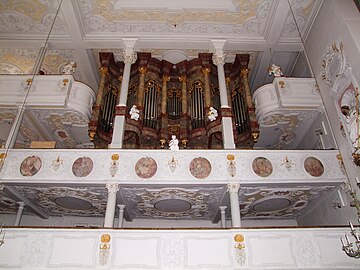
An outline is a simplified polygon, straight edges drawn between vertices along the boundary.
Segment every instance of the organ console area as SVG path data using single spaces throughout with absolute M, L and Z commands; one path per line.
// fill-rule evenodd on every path
M 93 107 L 92 117 L 89 126 L 89 134 L 96 148 L 107 148 L 111 142 L 114 130 L 114 119 L 116 115 L 124 115 L 126 120 L 122 148 L 128 149 L 156 149 L 167 148 L 173 134 L 178 138 L 180 148 L 195 149 L 223 149 L 222 124 L 223 117 L 230 117 L 232 121 L 232 130 L 236 148 L 251 148 L 259 134 L 249 86 L 248 75 L 249 54 L 237 54 L 233 63 L 225 63 L 224 68 L 228 106 L 222 106 L 221 101 L 217 66 L 212 61 L 213 53 L 199 53 L 197 58 L 174 63 L 152 57 L 149 52 L 137 52 L 136 61 L 131 65 L 129 83 L 126 102 L 126 106 L 119 106 L 119 100 L 125 64 L 123 61 L 116 61 L 112 52 L 100 52 L 99 56 L 100 60 L 100 81 L 96 101 Z M 139 117 L 131 117 L 130 110 L 135 104 Z

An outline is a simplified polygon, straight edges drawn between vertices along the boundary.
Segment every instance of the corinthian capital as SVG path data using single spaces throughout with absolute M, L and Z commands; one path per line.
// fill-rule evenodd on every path
M 119 185 L 117 184 L 109 183 L 105 185 L 107 186 L 106 187 L 108 191 L 108 193 L 115 193 L 119 191 Z
M 128 49 L 123 52 L 123 54 L 124 62 L 127 63 L 131 64 L 135 63 L 137 59 L 137 55 L 135 51 L 131 49 Z
M 225 54 L 217 55 L 218 54 L 213 54 L 212 59 L 214 64 L 216 65 L 220 64 L 223 65 L 225 64 L 225 60 L 226 56 Z
M 230 193 L 238 193 L 239 187 L 240 189 L 240 184 L 238 183 L 230 183 L 227 185 L 228 187 L 227 191 Z

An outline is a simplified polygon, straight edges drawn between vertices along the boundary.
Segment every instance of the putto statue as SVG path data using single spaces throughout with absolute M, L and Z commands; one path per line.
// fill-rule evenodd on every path
M 179 142 L 177 138 L 176 139 L 176 135 L 172 135 L 172 138 L 169 143 L 169 147 L 171 151 L 174 151 L 179 150 L 178 142 L 179 144 Z
M 139 110 L 138 110 L 136 105 L 133 105 L 129 112 L 130 116 L 130 119 L 132 119 L 136 121 L 139 119 Z
M 344 116 L 345 123 L 349 134 L 349 138 L 352 143 L 352 147 L 356 148 L 360 147 L 359 143 L 360 129 L 359 131 L 360 121 L 360 117 L 358 114 L 358 109 L 360 109 L 356 107 L 356 97 L 354 92 L 350 91 L 346 91 L 343 95 L 341 102 L 341 111 Z
M 76 70 L 76 66 L 77 66 L 75 62 L 71 61 L 73 62 L 70 62 L 64 66 L 63 67 L 61 73 L 62 71 L 62 74 L 68 75 L 72 75 L 74 74 Z
M 216 120 L 217 116 L 218 118 L 218 113 L 216 109 L 212 107 L 210 107 L 208 114 L 208 118 L 211 122 Z
M 281 70 L 280 66 L 278 66 L 274 64 L 272 64 L 268 69 L 268 74 L 271 75 L 269 76 L 274 75 L 274 77 L 281 77 L 283 74 Z

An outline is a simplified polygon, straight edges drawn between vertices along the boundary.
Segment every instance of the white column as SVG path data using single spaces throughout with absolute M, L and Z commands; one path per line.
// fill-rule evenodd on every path
M 12 126 L 8 136 L 7 140 L 5 144 L 5 148 L 13 148 L 15 144 L 18 134 L 22 120 L 24 115 L 25 109 L 24 107 L 20 106 L 18 109 L 17 115 Z
M 232 184 L 228 184 L 228 190 L 230 197 L 231 216 L 232 222 L 232 227 L 235 228 L 241 227 L 241 223 L 240 210 L 239 204 L 238 191 L 240 187 L 240 184 L 234 183 Z
M 123 226 L 123 220 L 125 205 L 117 205 L 117 206 L 119 209 L 118 225 L 118 228 L 122 228 Z
M 228 99 L 224 69 L 225 60 L 226 56 L 224 53 L 223 49 L 227 40 L 212 40 L 213 54 L 213 63 L 217 66 L 219 87 L 220 93 L 220 97 L 222 117 L 222 133 L 223 145 L 224 149 L 234 149 L 236 148 L 234 140 L 233 128 L 232 117 L 224 115 L 226 109 L 230 115 L 230 108 L 228 104 Z
M 108 196 L 106 210 L 104 223 L 104 227 L 111 228 L 113 227 L 114 221 L 115 212 L 116 204 L 116 195 L 119 190 L 119 188 L 118 184 L 107 184 L 106 187 L 108 191 Z
M 25 204 L 24 202 L 17 202 L 17 203 L 19 206 L 15 222 L 14 226 L 19 226 L 20 224 L 21 219 Z
M 227 206 L 221 206 L 219 207 L 221 214 L 221 226 L 222 228 L 226 228 L 226 214 L 225 216 L 226 212 L 225 213 Z
M 128 113 L 126 107 L 128 91 L 129 83 L 130 78 L 131 64 L 135 63 L 137 58 L 135 50 L 134 50 L 137 39 L 123 39 L 124 43 L 125 49 L 123 53 L 124 61 L 125 64 L 123 73 L 122 80 L 120 95 L 118 107 L 122 107 L 123 109 L 121 114 L 115 116 L 112 140 L 111 145 L 110 143 L 109 148 L 122 148 L 123 139 L 125 131 L 126 118 L 125 114 Z

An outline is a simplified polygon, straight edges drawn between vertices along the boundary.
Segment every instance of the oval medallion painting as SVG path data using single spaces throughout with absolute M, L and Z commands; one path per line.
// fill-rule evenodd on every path
M 314 157 L 309 157 L 305 159 L 304 163 L 304 167 L 307 173 L 312 176 L 317 177 L 321 176 L 323 174 L 324 170 L 323 164 L 322 164 L 320 160 Z
M 190 162 L 189 169 L 192 175 L 197 178 L 202 179 L 208 177 L 212 170 L 210 162 L 205 158 L 201 157 L 197 157 L 199 158 L 195 158 Z
M 73 174 L 77 177 L 85 177 L 90 174 L 93 168 L 93 162 L 91 158 L 87 157 L 81 157 L 77 159 L 76 159 L 73 164 L 72 169 Z
M 267 158 L 263 157 L 258 157 L 254 159 L 252 165 L 253 171 L 259 176 L 263 177 L 267 177 L 272 174 L 273 168 L 271 163 Z
M 42 163 L 41 159 L 37 156 L 29 156 L 21 163 L 20 168 L 20 173 L 24 176 L 32 176 L 38 173 L 42 165 Z
M 153 158 L 149 157 L 145 157 L 138 160 L 135 166 L 135 171 L 137 175 L 141 178 L 150 178 L 155 175 L 155 174 L 157 170 L 157 164 L 155 160 Z

